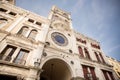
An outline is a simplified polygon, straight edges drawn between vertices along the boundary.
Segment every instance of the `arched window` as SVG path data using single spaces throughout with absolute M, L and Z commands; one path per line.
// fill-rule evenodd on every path
M 98 54 L 96 53 L 98 52 L 94 52 L 98 62 L 101 62 Z
M 101 53 L 99 52 L 100 57 L 103 63 L 105 63 L 105 61 Z
M 89 59 L 91 59 L 88 51 L 85 47 L 84 49 L 86 58 Z
M 4 27 L 7 23 L 7 19 L 3 18 L 0 18 L 0 28 Z
M 28 31 L 28 27 L 24 26 L 23 26 L 18 33 L 19 34 L 25 36 L 26 35 Z
M 78 47 L 79 53 L 81 57 L 84 57 L 82 48 L 79 46 Z
M 32 29 L 28 37 L 28 38 L 32 39 L 36 39 L 35 38 L 37 34 L 37 30 L 34 29 L 33 31 Z

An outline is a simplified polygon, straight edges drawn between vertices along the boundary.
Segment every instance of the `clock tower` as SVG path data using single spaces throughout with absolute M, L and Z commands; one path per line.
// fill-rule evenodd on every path
M 67 12 L 60 9 L 55 6 L 53 6 L 50 13 L 48 18 L 51 20 L 51 26 L 50 27 L 54 28 L 52 29 L 64 30 L 68 31 L 68 30 L 72 29 L 71 20 L 70 13 Z
M 48 19 L 50 19 L 50 25 L 46 41 L 50 43 L 50 46 L 55 48 L 60 49 L 66 52 L 70 53 L 74 53 L 76 51 L 75 47 L 76 49 L 75 44 L 75 40 L 74 33 L 72 28 L 72 24 L 71 20 L 70 13 L 67 12 L 60 9 L 55 6 L 53 6 L 49 15 Z

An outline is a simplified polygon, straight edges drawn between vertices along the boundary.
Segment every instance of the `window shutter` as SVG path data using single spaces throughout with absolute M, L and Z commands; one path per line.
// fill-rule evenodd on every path
M 103 73 L 106 80 L 109 80 L 108 76 L 106 71 L 102 70 Z
M 93 67 L 90 67 L 90 69 L 92 76 L 93 80 L 97 80 L 96 77 L 96 75 Z
M 88 78 L 87 74 L 88 74 L 87 66 L 82 65 L 84 66 L 82 66 L 84 75 L 85 80 L 89 79 Z

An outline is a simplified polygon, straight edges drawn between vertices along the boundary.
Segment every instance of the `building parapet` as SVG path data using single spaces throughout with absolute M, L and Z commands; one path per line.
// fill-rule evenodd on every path
M 78 32 L 74 30 L 74 33 L 79 35 L 86 39 L 87 40 L 88 40 L 92 42 L 94 42 L 100 44 L 100 42 L 98 42 L 98 41 L 86 36 L 85 35 Z

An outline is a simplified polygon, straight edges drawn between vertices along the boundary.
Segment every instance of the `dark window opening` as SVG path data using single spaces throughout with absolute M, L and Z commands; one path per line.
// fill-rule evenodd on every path
M 74 51 L 70 50 L 68 51 L 71 53 Z
M 3 12 L 7 12 L 7 10 L 2 8 L 0 8 L 0 11 Z
M 0 18 L 0 20 L 2 20 L 6 21 L 8 20 L 4 18 Z
M 34 23 L 34 20 L 32 19 L 28 19 L 29 22 Z
M 71 36 L 69 33 L 68 36 Z
M 16 16 L 16 13 L 12 12 L 9 12 L 10 15 Z
M 41 23 L 40 22 L 36 22 L 37 25 L 41 26 Z

